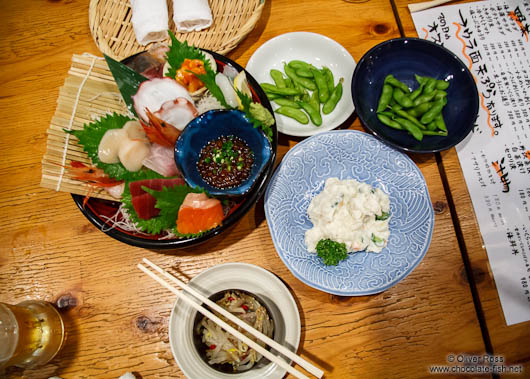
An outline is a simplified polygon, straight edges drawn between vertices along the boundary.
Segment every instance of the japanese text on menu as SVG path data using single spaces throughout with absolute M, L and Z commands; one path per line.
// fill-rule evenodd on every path
M 476 82 L 480 100 L 479 114 L 471 134 L 456 147 L 495 280 L 506 321 L 509 325 L 530 320 L 530 41 L 530 1 L 526 0 L 494 0 L 435 8 L 412 14 L 418 36 L 444 46 L 458 56 L 469 69 Z

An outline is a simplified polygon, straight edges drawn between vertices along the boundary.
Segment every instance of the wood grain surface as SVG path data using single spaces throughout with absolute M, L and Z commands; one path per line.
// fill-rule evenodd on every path
M 302 330 L 299 354 L 323 368 L 328 378 L 419 378 L 428 376 L 430 365 L 445 365 L 449 354 L 484 354 L 485 347 L 436 158 L 430 154 L 411 156 L 425 177 L 436 212 L 434 233 L 430 248 L 420 265 L 402 282 L 380 294 L 360 297 L 337 297 L 308 287 L 293 276 L 278 257 L 269 234 L 261 199 L 241 221 L 228 232 L 197 247 L 168 252 L 152 251 L 125 245 L 100 232 L 80 213 L 69 195 L 40 188 L 40 162 L 45 151 L 47 127 L 54 112 L 59 88 L 62 84 L 74 53 L 99 54 L 92 41 L 87 22 L 88 1 L 64 0 L 55 1 L 1 0 L 0 7 L 4 21 L 0 26 L 0 109 L 4 119 L 0 134 L 0 302 L 15 303 L 28 299 L 43 299 L 56 303 L 65 318 L 68 336 L 66 345 L 54 360 L 38 370 L 7 369 L 7 377 L 45 378 L 56 375 L 65 378 L 116 378 L 128 371 L 143 377 L 184 377 L 169 350 L 168 319 L 174 299 L 172 295 L 138 270 L 135 265 L 144 257 L 181 276 L 190 278 L 205 269 L 225 262 L 245 262 L 258 265 L 274 273 L 284 281 L 295 298 L 300 311 Z M 348 49 L 356 61 L 371 47 L 384 40 L 400 36 L 389 0 L 373 0 L 358 5 L 340 0 L 267 0 L 261 19 L 253 32 L 227 56 L 244 66 L 254 51 L 269 38 L 291 31 L 309 31 L 327 35 Z M 281 135 L 278 160 L 300 140 Z M 358 120 L 352 116 L 342 127 L 363 130 Z M 482 286 L 492 298 L 491 280 L 485 273 Z M 464 192 L 461 199 L 463 209 L 470 204 Z M 494 310 L 499 306 L 491 300 L 484 303 Z M 483 260 L 483 273 L 489 272 Z
M 459 161 L 455 148 L 441 154 L 443 170 L 447 179 L 448 188 L 454 204 L 453 208 L 458 222 L 457 228 L 461 229 L 463 251 L 469 262 L 474 282 L 477 290 L 479 301 L 479 312 L 482 311 L 487 331 L 486 338 L 491 345 L 492 349 L 491 353 L 504 358 L 507 365 L 522 365 L 525 373 L 523 376 L 528 377 L 530 370 L 530 322 L 507 326 L 504 317 L 497 290 L 484 245 Z M 407 7 L 408 1 L 396 0 L 399 18 L 403 27 L 405 36 L 417 36 L 411 16 Z

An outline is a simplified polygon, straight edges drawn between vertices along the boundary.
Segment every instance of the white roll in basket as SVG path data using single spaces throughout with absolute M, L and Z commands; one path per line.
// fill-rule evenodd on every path
M 173 0 L 173 18 L 178 32 L 184 32 L 199 31 L 212 25 L 212 15 L 208 0 Z
M 149 43 L 163 40 L 168 37 L 168 9 L 166 0 L 131 0 L 132 16 L 131 20 L 138 43 L 145 46 Z

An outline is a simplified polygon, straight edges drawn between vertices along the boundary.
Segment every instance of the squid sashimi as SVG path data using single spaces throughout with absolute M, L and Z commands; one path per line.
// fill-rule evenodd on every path
M 182 97 L 186 99 L 193 104 L 192 98 L 186 88 L 173 79 L 167 77 L 165 78 L 155 78 L 141 83 L 136 94 L 132 97 L 134 104 L 135 111 L 141 119 L 147 122 L 149 121 L 146 113 L 146 109 L 154 113 L 158 111 L 165 102 Z
M 181 174 L 179 170 L 176 165 L 174 157 L 174 151 L 173 147 L 167 147 L 159 145 L 160 144 L 152 143 L 150 149 L 150 153 L 143 161 L 143 165 L 148 168 L 166 177 L 180 176 Z
M 158 216 L 161 210 L 155 208 L 156 202 L 156 198 L 143 190 L 142 186 L 158 191 L 162 190 L 165 187 L 172 187 L 178 185 L 184 185 L 185 183 L 184 179 L 180 178 L 176 178 L 174 179 L 156 179 L 142 180 L 129 183 L 129 189 L 131 196 L 131 202 L 135 211 L 140 219 L 148 220 L 149 219 Z
M 177 223 L 177 232 L 184 234 L 190 234 L 199 233 L 210 229 L 220 225 L 224 217 L 224 215 L 221 203 L 218 199 L 209 198 L 205 193 L 189 193 L 186 196 L 178 212 Z

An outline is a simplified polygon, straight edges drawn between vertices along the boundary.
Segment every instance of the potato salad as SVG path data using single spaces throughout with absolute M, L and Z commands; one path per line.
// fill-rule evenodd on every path
M 336 178 L 327 178 L 323 191 L 313 198 L 308 208 L 308 215 L 314 227 L 307 231 L 305 235 L 305 241 L 309 252 L 317 253 L 316 247 L 319 241 L 327 239 L 340 243 L 344 243 L 348 252 L 364 251 L 371 252 L 379 252 L 386 246 L 389 237 L 390 203 L 388 195 L 379 189 L 353 179 L 343 180 Z

